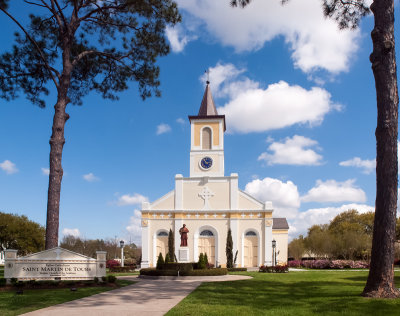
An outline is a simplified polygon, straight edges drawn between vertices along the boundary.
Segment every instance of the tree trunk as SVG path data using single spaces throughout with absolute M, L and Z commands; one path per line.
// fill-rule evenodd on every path
M 62 154 L 64 143 L 65 143 L 64 132 L 65 123 L 69 117 L 65 111 L 67 103 L 67 95 L 59 96 L 59 97 L 55 106 L 55 113 L 53 118 L 52 135 L 49 142 L 50 144 L 50 168 L 48 194 L 46 231 L 46 241 L 45 248 L 50 249 L 58 246 L 59 215 L 61 184 L 63 175 L 62 162 Z
M 373 43 L 373 51 L 370 57 L 375 81 L 377 100 L 377 109 L 378 113 L 376 133 L 377 154 L 376 165 L 376 205 L 373 234 L 370 271 L 366 285 L 362 295 L 369 297 L 394 298 L 400 297 L 400 293 L 394 284 L 394 272 L 393 268 L 397 203 L 398 173 L 397 147 L 398 131 L 398 96 L 395 51 L 394 26 L 394 0 L 375 0 L 371 6 L 375 21 L 375 25 L 371 35 Z
M 50 249 L 58 246 L 59 220 L 60 197 L 62 177 L 63 177 L 62 160 L 62 155 L 63 147 L 65 143 L 64 132 L 65 123 L 69 119 L 69 115 L 66 112 L 66 107 L 69 102 L 68 94 L 73 66 L 70 61 L 70 50 L 68 38 L 64 38 L 63 63 L 63 71 L 60 80 L 60 84 L 57 90 L 57 101 L 55 107 L 55 112 L 53 120 L 52 133 L 50 140 L 50 169 L 48 195 L 46 233 L 46 241 L 45 248 Z

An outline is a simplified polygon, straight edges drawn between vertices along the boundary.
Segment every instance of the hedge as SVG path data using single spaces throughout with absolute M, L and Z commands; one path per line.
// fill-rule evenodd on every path
M 179 275 L 182 276 L 211 276 L 226 275 L 227 273 L 227 269 L 225 268 L 215 268 L 217 269 L 195 270 L 185 270 L 179 271 Z M 155 276 L 178 276 L 178 270 L 158 270 L 154 268 L 145 268 L 140 270 L 140 275 Z
M 177 271 L 179 270 L 180 272 L 185 271 L 192 271 L 193 269 L 193 264 L 191 263 L 163 263 L 165 264 L 161 265 L 161 270 L 172 270 Z
M 283 273 L 288 272 L 288 267 L 287 265 L 279 266 L 281 265 L 273 266 L 266 266 L 262 265 L 259 269 L 259 272 L 270 273 Z
M 126 266 L 122 267 L 118 266 L 114 266 L 109 269 L 110 272 L 130 272 L 135 270 L 135 266 Z
M 297 260 L 289 261 L 288 263 L 289 267 L 295 267 L 295 268 L 299 267 L 313 269 L 358 269 L 369 268 L 369 263 L 364 261 L 342 260 L 333 260 L 323 259 L 321 260 L 306 260 L 308 261 L 303 260 L 301 261 Z
M 229 271 L 225 268 L 216 268 L 214 269 L 201 269 L 189 271 L 181 271 L 180 275 L 183 276 L 213 276 L 226 275 L 228 272 Z
M 247 268 L 228 268 L 228 271 L 231 272 L 240 272 L 247 271 Z

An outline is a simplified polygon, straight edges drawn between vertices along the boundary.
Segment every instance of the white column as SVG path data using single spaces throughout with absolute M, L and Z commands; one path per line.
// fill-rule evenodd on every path
M 155 267 L 158 259 L 158 254 L 156 253 L 157 243 L 157 236 L 155 232 L 152 239 L 153 243 L 152 241 L 152 257 L 153 267 Z
M 230 178 L 230 209 L 233 210 L 237 210 L 238 208 L 238 174 L 236 173 L 231 173 Z
M 198 262 L 199 256 L 198 249 L 199 235 L 197 231 L 195 234 L 194 232 L 194 241 L 193 258 L 193 262 Z
M 272 264 L 272 219 L 264 219 L 265 223 L 264 228 L 265 226 L 265 237 L 264 244 L 265 254 L 264 265 L 269 266 L 273 265 Z
M 180 174 L 176 174 L 175 177 L 175 210 L 182 210 L 183 208 L 183 176 Z
M 239 248 L 239 220 L 237 219 L 231 218 L 230 221 L 230 227 L 232 235 L 233 245 L 233 260 L 234 260 L 236 252 Z M 236 263 L 239 267 L 241 263 L 242 263 L 239 257 L 239 253 L 237 259 Z
M 150 235 L 149 237 L 150 232 L 149 225 L 149 221 L 142 220 L 142 255 L 141 268 L 148 268 L 150 265 Z

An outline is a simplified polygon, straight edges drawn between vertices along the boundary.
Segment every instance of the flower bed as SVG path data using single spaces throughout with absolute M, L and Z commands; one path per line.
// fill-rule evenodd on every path
M 364 261 L 342 260 L 331 260 L 325 259 L 323 260 L 305 260 L 301 261 L 297 260 L 289 261 L 288 265 L 289 267 L 298 268 L 321 269 L 360 269 L 369 268 L 369 263 Z
M 271 266 L 267 266 L 261 265 L 259 269 L 259 272 L 268 273 L 283 273 L 288 272 L 288 265 L 283 265 Z

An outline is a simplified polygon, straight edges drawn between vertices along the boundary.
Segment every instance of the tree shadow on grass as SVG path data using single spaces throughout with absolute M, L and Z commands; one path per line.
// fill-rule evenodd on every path
M 375 315 L 397 315 L 400 307 L 400 300 L 373 300 L 364 298 L 360 296 L 366 280 L 365 276 L 352 276 L 348 278 L 339 277 L 335 280 L 303 280 L 294 282 L 263 279 L 258 279 L 219 283 L 205 283 L 193 292 L 189 299 L 190 305 L 208 304 L 211 315 L 218 310 L 217 306 L 223 305 L 234 314 L 234 310 L 248 311 L 252 314 L 294 314 L 298 315 L 321 314 L 370 315 L 373 310 Z M 195 312 L 189 315 L 196 315 Z

